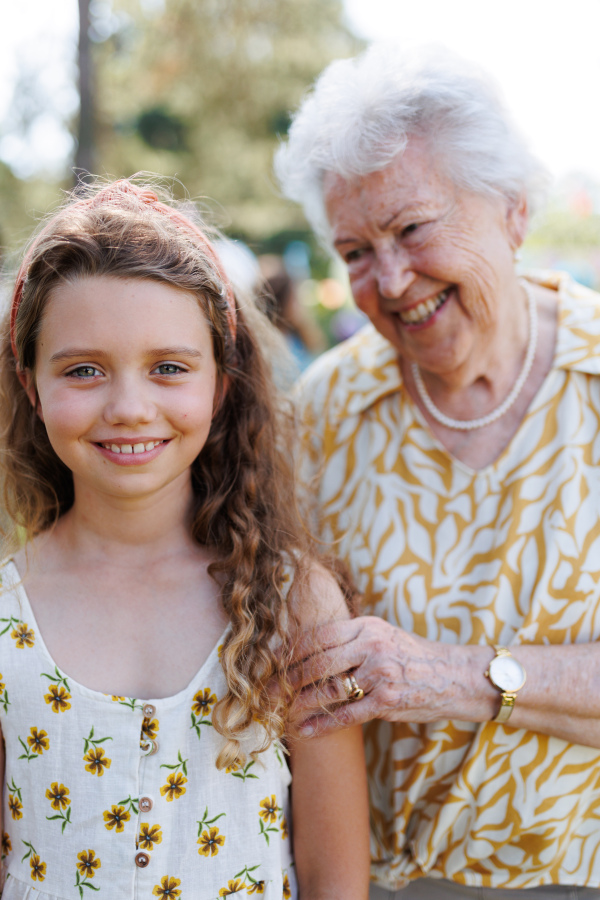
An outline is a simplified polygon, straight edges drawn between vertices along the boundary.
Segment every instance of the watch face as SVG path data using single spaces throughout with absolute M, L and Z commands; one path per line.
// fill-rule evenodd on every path
M 495 686 L 503 691 L 512 692 L 519 690 L 525 682 L 525 671 L 519 662 L 512 657 L 505 657 L 497 656 L 491 662 L 489 668 L 490 677 Z

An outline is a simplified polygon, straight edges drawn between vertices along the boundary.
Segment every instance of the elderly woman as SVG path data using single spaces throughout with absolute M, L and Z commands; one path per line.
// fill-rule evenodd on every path
M 514 897 L 514 889 L 527 889 L 530 897 L 600 897 L 600 644 L 600 508 L 600 298 L 560 274 L 518 276 L 515 260 L 543 174 L 484 76 L 441 52 L 415 60 L 376 45 L 358 59 L 335 62 L 325 71 L 297 114 L 275 165 L 287 195 L 302 202 L 313 227 L 346 261 L 355 302 L 373 323 L 319 360 L 305 376 L 298 395 L 305 432 L 301 463 L 306 492 L 314 502 L 318 532 L 347 561 L 364 596 L 364 616 L 308 634 L 299 654 L 299 718 L 305 735 L 365 722 L 371 796 L 374 894 L 376 898 Z M 317 680 L 326 675 L 336 714 L 324 716 Z

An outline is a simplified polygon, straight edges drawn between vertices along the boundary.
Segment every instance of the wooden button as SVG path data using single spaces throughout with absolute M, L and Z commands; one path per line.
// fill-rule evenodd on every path
M 150 855 L 144 852 L 138 852 L 135 856 L 135 862 L 138 867 L 143 868 L 147 867 L 150 861 Z
M 157 752 L 159 745 L 157 741 L 152 739 L 142 739 L 140 742 L 140 748 L 144 756 L 148 756 L 153 755 Z
M 149 812 L 153 807 L 153 803 L 152 798 L 145 796 L 139 798 L 139 807 L 140 811 L 145 812 Z
M 156 707 L 151 704 L 145 704 L 142 711 L 145 717 L 151 717 L 155 715 L 156 711 Z

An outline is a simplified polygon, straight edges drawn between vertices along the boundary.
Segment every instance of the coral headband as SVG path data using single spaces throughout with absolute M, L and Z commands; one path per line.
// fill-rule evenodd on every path
M 141 203 L 164 216 L 180 230 L 202 247 L 215 267 L 223 284 L 223 292 L 228 308 L 228 320 L 231 337 L 235 343 L 237 327 L 236 309 L 233 289 L 214 248 L 212 244 L 200 229 L 194 223 L 181 213 L 160 201 L 152 190 L 141 188 L 124 179 L 107 186 L 90 198 L 76 201 L 73 208 L 95 208 L 119 206 L 119 201 L 125 195 L 136 197 Z M 41 231 L 29 249 L 18 272 L 12 299 L 10 323 L 11 346 L 14 357 L 18 360 L 16 344 L 16 322 L 29 267 L 40 241 L 52 224 L 52 220 L 47 227 Z M 125 202 L 122 208 L 129 208 Z

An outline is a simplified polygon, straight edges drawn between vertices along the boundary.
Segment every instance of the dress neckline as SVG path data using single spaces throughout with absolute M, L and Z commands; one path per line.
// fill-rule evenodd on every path
M 2 570 L 9 572 L 9 587 L 15 594 L 22 612 L 26 613 L 25 621 L 30 622 L 35 634 L 34 646 L 55 670 L 68 680 L 71 692 L 75 690 L 79 693 L 92 699 L 113 704 L 115 695 L 105 693 L 85 686 L 56 664 L 46 645 L 31 604 L 14 559 L 10 558 L 1 563 Z M 219 650 L 229 631 L 230 625 L 228 624 L 209 654 L 185 688 L 170 696 L 158 698 L 140 698 L 118 697 L 119 701 L 123 700 L 128 701 L 125 705 L 133 710 L 138 704 L 140 711 L 145 704 L 159 705 L 163 709 L 188 702 L 189 697 L 196 693 L 206 674 L 219 661 Z

